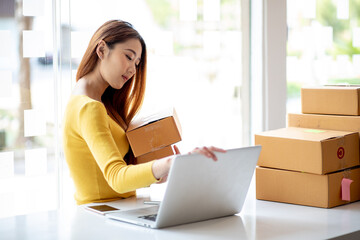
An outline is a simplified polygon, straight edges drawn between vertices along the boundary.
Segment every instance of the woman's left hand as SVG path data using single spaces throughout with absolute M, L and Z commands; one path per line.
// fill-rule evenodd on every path
M 218 160 L 214 152 L 218 152 L 225 153 L 226 151 L 226 150 L 212 146 L 210 147 L 207 147 L 205 146 L 200 148 L 198 147 L 196 148 L 188 154 L 197 153 L 201 154 L 209 158 L 211 158 L 215 161 L 217 161 Z
M 210 158 L 216 161 L 218 160 L 214 152 L 218 152 L 225 153 L 226 151 L 226 150 L 212 146 L 210 147 L 205 147 L 205 146 L 200 148 L 198 147 L 193 150 L 194 151 L 189 152 L 189 154 L 196 153 L 198 153 Z M 161 177 L 159 181 L 157 182 L 158 184 L 163 183 L 167 181 L 168 174 L 164 175 L 166 176 Z M 181 154 L 177 146 L 176 145 L 172 146 L 174 147 L 175 154 L 177 155 Z

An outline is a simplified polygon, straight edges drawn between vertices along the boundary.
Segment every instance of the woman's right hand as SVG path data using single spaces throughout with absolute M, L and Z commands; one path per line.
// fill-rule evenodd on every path
M 172 161 L 172 160 L 174 157 L 175 156 L 170 156 L 168 157 L 162 158 L 155 161 L 154 162 L 152 166 L 152 171 L 155 178 L 162 182 L 163 182 L 162 179 L 166 177 L 168 177 L 167 176 L 169 172 Z

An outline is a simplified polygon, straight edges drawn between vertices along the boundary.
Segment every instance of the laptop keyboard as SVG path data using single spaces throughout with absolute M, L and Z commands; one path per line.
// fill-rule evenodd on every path
M 150 214 L 152 215 L 141 216 L 137 217 L 140 218 L 152 221 L 156 221 L 157 214 Z

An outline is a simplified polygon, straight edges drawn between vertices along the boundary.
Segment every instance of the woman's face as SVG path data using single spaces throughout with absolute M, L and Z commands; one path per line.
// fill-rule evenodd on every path
M 126 82 L 136 73 L 136 68 L 140 62 L 142 51 L 141 42 L 137 39 L 130 39 L 122 43 L 115 43 L 111 50 L 107 45 L 104 48 L 104 53 L 102 58 L 100 62 L 100 73 L 102 77 L 109 85 L 115 89 L 121 89 Z

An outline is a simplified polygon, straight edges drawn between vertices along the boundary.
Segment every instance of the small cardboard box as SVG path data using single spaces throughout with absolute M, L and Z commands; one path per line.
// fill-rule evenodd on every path
M 137 118 L 132 121 L 126 133 L 127 138 L 132 149 L 135 157 L 143 155 L 147 153 L 152 152 L 175 143 L 181 141 L 181 128 L 175 109 L 167 109 L 157 113 L 150 116 Z
M 151 152 L 148 153 L 137 157 L 137 163 L 139 164 L 148 162 L 154 160 L 162 158 L 173 155 L 175 154 L 173 150 L 172 146 L 167 146 L 158 150 Z
M 305 114 L 288 113 L 288 127 L 300 127 L 304 128 L 323 129 L 334 130 L 345 131 L 358 132 L 360 138 L 360 116 L 352 116 L 330 115 Z M 360 152 L 360 145 L 359 150 Z
M 302 113 L 326 114 L 349 115 L 360 115 L 360 86 L 323 86 L 325 87 L 313 88 L 301 88 L 301 97 Z
M 262 145 L 262 150 L 259 157 L 258 166 L 305 172 L 319 174 L 324 174 L 352 167 L 359 165 L 359 136 L 357 132 L 351 132 L 302 128 L 289 127 L 285 128 L 263 132 L 255 135 L 255 145 Z
M 360 200 L 360 168 L 356 168 L 324 175 L 313 174 L 267 168 L 257 167 L 256 170 L 256 198 L 260 200 L 265 200 L 296 204 L 319 207 L 329 208 Z M 342 193 L 347 186 L 342 184 L 343 178 L 351 179 L 353 181 L 350 185 L 350 201 L 342 200 L 344 196 Z

